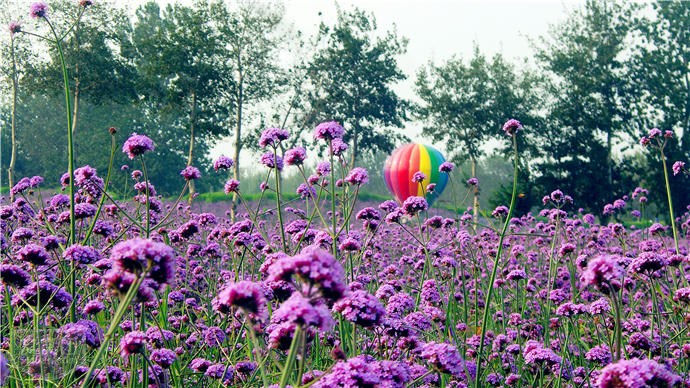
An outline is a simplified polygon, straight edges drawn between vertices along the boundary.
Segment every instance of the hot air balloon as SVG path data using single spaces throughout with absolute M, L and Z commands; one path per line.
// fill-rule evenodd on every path
M 425 197 L 430 205 L 437 199 L 446 187 L 448 180 L 448 175 L 439 171 L 439 166 L 446 160 L 436 148 L 426 145 L 414 143 L 410 143 L 402 146 L 393 151 L 384 164 L 384 179 L 391 194 L 401 203 L 410 196 L 418 196 Z M 416 172 L 422 172 L 426 177 L 422 183 L 412 182 L 413 176 Z M 436 185 L 434 191 L 426 194 L 426 186 L 431 183 Z

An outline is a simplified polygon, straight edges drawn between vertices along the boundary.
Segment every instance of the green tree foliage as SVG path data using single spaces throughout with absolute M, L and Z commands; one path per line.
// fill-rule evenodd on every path
M 518 118 L 526 125 L 533 125 L 536 121 L 532 108 L 536 97 L 533 93 L 534 78 L 529 73 L 519 74 L 499 54 L 488 60 L 476 47 L 474 55 L 466 65 L 461 58 L 452 58 L 440 65 L 430 63 L 418 71 L 416 82 L 416 92 L 422 102 L 416 109 L 416 116 L 424 122 L 423 134 L 437 141 L 444 141 L 451 158 L 459 164 L 469 159 L 470 163 L 470 176 L 477 176 L 477 162 L 484 154 L 484 146 L 487 140 L 505 137 L 501 125 L 510 118 Z M 528 166 L 523 160 L 521 179 L 526 179 L 529 175 Z M 474 192 L 474 209 L 478 209 L 479 193 L 478 187 Z M 522 154 L 526 154 L 524 134 L 520 135 Z
M 240 152 L 246 145 L 251 148 L 260 131 L 244 132 L 244 124 L 256 114 L 257 106 L 281 93 L 286 82 L 285 71 L 279 65 L 279 52 L 288 37 L 279 30 L 285 13 L 282 5 L 270 3 L 248 3 L 242 2 L 234 6 L 224 3 L 213 4 L 213 14 L 224 43 L 223 74 L 222 84 L 226 85 L 221 93 L 225 104 L 230 107 L 227 133 L 233 136 L 235 165 L 233 171 L 234 177 L 239 180 L 240 162 Z
M 308 100 L 310 108 L 309 123 L 313 126 L 323 121 L 334 120 L 343 124 L 346 129 L 345 140 L 353 147 L 349 150 L 353 165 L 363 152 L 390 152 L 404 137 L 391 129 L 401 127 L 407 115 L 407 103 L 396 94 L 392 87 L 397 82 L 406 78 L 397 65 L 397 57 L 406 51 L 407 40 L 399 37 L 393 30 L 382 35 L 378 34 L 375 18 L 363 11 L 355 9 L 349 12 L 339 11 L 337 23 L 331 27 L 321 24 L 320 33 L 326 36 L 325 47 L 316 52 L 309 68 L 309 82 L 312 86 L 308 92 Z
M 558 187 L 578 200 L 578 205 L 595 212 L 601 212 L 605 203 L 625 191 L 614 153 L 614 147 L 629 130 L 630 118 L 624 103 L 629 79 L 623 60 L 626 42 L 631 30 L 630 16 L 632 11 L 628 5 L 611 2 L 603 2 L 591 0 L 581 9 L 575 11 L 565 23 L 555 27 L 550 38 L 543 41 L 536 57 L 545 72 L 544 76 L 553 82 L 547 90 L 552 99 L 549 103 L 545 126 L 539 130 L 542 159 L 538 164 L 539 176 L 537 181 L 545 194 Z M 624 138 L 623 142 L 631 141 Z
M 665 130 L 673 130 L 678 137 L 669 141 L 664 151 L 670 164 L 677 160 L 687 161 L 690 157 L 690 1 L 658 1 L 652 4 L 654 12 L 653 16 L 639 19 L 637 26 L 639 38 L 630 62 L 631 71 L 636 82 L 631 84 L 630 109 L 634 115 L 634 122 L 640 130 L 632 135 L 638 138 L 653 126 Z M 646 158 L 643 162 L 636 164 L 634 173 L 650 190 L 650 199 L 663 204 L 666 200 L 666 191 L 653 189 L 665 185 L 660 157 L 657 152 L 643 153 Z M 673 208 L 681 212 L 690 197 L 690 186 L 684 184 L 681 177 L 672 177 L 671 182 L 672 197 L 675 203 Z

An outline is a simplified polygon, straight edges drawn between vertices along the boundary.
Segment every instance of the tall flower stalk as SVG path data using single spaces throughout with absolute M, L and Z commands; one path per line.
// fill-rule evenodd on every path
M 514 164 L 513 185 L 510 206 L 500 233 L 497 250 L 487 288 L 483 314 L 480 340 L 479 351 L 477 355 L 477 367 L 475 385 L 476 388 L 481 387 L 481 380 L 482 358 L 484 350 L 484 345 L 490 310 L 490 304 L 493 293 L 493 285 L 495 280 L 499 262 L 503 251 L 503 243 L 514 209 L 517 192 L 517 183 L 519 167 L 519 158 L 517 142 L 517 131 L 523 127 L 519 121 L 512 119 L 505 123 L 503 129 L 506 134 L 510 135 L 512 140 L 514 157 Z
M 66 245 L 68 246 L 74 244 L 77 239 L 76 232 L 75 203 L 74 160 L 74 145 L 72 129 L 73 127 L 73 122 L 68 71 L 63 51 L 62 44 L 65 38 L 79 22 L 84 12 L 85 7 L 81 7 L 77 18 L 64 35 L 59 35 L 48 17 L 47 6 L 45 3 L 33 3 L 31 7 L 30 13 L 32 17 L 45 20 L 51 31 L 53 39 L 43 37 L 36 35 L 55 45 L 58 52 L 63 79 L 63 86 L 65 98 L 66 125 L 67 135 L 67 149 L 69 181 L 68 185 L 70 206 L 69 210 L 70 216 L 70 223 L 69 234 Z M 76 263 L 71 261 L 69 289 L 72 295 L 76 295 Z M 76 298 L 72 300 L 70 307 L 70 318 L 72 322 L 76 321 Z

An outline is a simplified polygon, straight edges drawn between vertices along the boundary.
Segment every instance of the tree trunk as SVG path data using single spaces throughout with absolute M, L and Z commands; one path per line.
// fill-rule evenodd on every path
M 196 96 L 196 91 L 193 89 L 192 94 L 191 110 L 190 119 L 190 139 L 188 157 L 187 162 L 187 166 L 191 166 L 193 162 L 193 150 L 195 138 L 196 105 L 197 101 Z M 191 204 L 194 198 L 195 190 L 194 180 L 189 180 L 189 192 L 188 203 Z
M 243 104 L 243 93 L 242 76 L 240 72 L 237 95 L 236 120 L 234 146 L 234 159 L 233 178 L 239 181 L 240 177 L 240 153 L 243 145 L 241 136 L 242 126 Z M 237 193 L 233 193 L 231 208 L 230 207 L 231 215 L 231 220 L 235 221 L 235 212 L 238 199 Z
M 8 169 L 8 181 L 10 189 L 13 187 L 14 171 L 16 160 L 16 150 L 17 146 L 16 141 L 16 116 L 17 94 L 17 74 L 13 38 L 12 36 L 11 49 L 12 71 L 12 100 L 11 123 L 11 157 Z M 10 201 L 14 202 L 14 195 L 10 192 Z
M 354 125 L 353 138 L 353 144 L 351 156 L 351 163 L 350 168 L 354 168 L 358 154 L 358 125 Z M 331 167 L 334 168 L 334 166 Z
M 479 185 L 475 185 L 473 188 L 473 216 L 475 224 L 478 222 L 479 208 Z M 473 157 L 471 157 L 471 173 L 472 177 L 476 177 L 476 159 Z

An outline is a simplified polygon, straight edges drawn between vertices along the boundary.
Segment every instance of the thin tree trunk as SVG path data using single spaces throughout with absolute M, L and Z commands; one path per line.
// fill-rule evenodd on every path
M 236 123 L 235 128 L 234 153 L 234 162 L 233 175 L 234 179 L 239 180 L 240 178 L 240 153 L 243 145 L 241 136 L 242 126 L 243 104 L 243 94 L 242 75 L 240 74 L 237 93 Z M 231 220 L 234 221 L 235 217 L 235 212 L 238 199 L 237 193 L 233 193 L 231 208 Z
M 16 150 L 17 146 L 16 141 L 16 116 L 17 94 L 17 88 L 18 88 L 16 64 L 14 46 L 14 39 L 12 36 L 11 49 L 11 56 L 13 72 L 12 73 L 12 101 L 11 124 L 11 157 L 8 169 L 8 179 L 9 187 L 12 188 L 14 184 L 14 171 L 16 160 Z M 10 200 L 14 202 L 14 196 L 10 190 Z
M 473 188 L 473 216 L 475 224 L 478 222 L 479 208 L 479 185 L 475 185 Z M 473 157 L 471 157 L 471 173 L 472 177 L 476 177 L 476 159 Z
M 358 155 L 358 128 L 359 130 L 358 124 L 354 126 L 353 140 L 353 144 L 351 158 L 351 163 L 350 168 L 354 168 L 355 167 L 355 163 Z M 334 166 L 331 167 L 334 168 Z
M 196 110 L 196 102 L 197 104 L 196 92 L 194 89 L 192 92 L 192 98 L 190 120 L 190 139 L 188 157 L 187 162 L 187 166 L 191 166 L 193 162 L 193 150 L 195 139 L 195 132 Z M 195 193 L 195 189 L 194 180 L 189 180 L 189 192 L 188 203 L 191 204 Z

